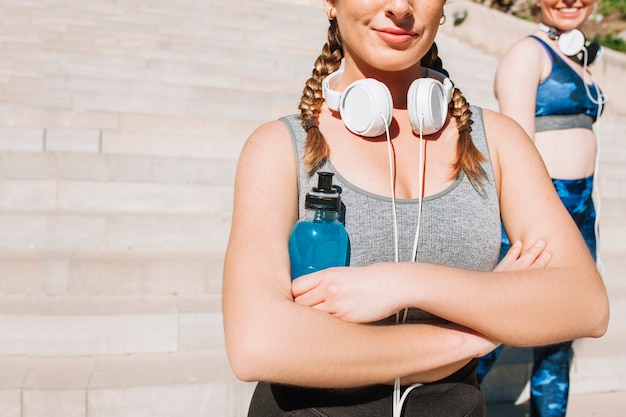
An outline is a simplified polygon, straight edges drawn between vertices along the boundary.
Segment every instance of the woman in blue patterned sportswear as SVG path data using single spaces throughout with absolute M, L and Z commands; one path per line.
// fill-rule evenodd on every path
M 597 144 L 592 125 L 600 115 L 604 99 L 587 69 L 597 50 L 584 46 L 584 36 L 576 30 L 589 16 L 597 0 L 536 0 L 541 9 L 541 22 L 536 33 L 519 41 L 510 48 L 501 60 L 496 73 L 495 92 L 501 112 L 515 119 L 533 140 L 543 159 L 558 194 L 580 231 L 594 259 L 596 255 L 595 211 L 592 199 L 593 179 L 596 164 Z M 572 341 L 534 348 L 534 360 L 530 383 L 531 391 L 531 417 L 562 417 L 566 414 L 569 386 L 569 371 L 573 354 Z M 496 360 L 501 347 L 479 361 L 478 377 L 481 382 Z M 503 230 L 502 255 L 510 248 L 509 239 Z

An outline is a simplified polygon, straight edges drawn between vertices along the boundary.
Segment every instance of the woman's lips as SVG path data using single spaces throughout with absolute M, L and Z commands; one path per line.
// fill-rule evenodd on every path
M 416 35 L 415 33 L 408 31 L 397 29 L 390 28 L 388 29 L 380 29 L 376 30 L 379 37 L 386 42 L 392 44 L 402 44 L 411 41 Z

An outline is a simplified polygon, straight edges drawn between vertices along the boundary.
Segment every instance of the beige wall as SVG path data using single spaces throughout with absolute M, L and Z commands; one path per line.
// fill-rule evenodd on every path
M 467 0 L 450 0 L 445 6 L 447 21 L 439 30 L 448 36 L 452 36 L 481 49 L 490 54 L 500 56 L 518 39 L 535 31 L 536 25 L 532 23 Z M 608 98 L 607 111 L 626 115 L 626 90 L 623 86 L 626 75 L 626 54 L 604 48 L 604 53 L 601 60 L 591 68 L 596 80 Z M 454 12 L 464 10 L 468 12 L 466 19 L 459 26 L 454 26 Z

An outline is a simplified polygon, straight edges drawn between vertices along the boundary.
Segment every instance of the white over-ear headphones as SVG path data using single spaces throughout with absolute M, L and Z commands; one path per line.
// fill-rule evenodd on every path
M 558 44 L 559 48 L 565 55 L 570 56 L 574 56 L 581 52 L 585 46 L 586 40 L 584 34 L 580 30 L 575 29 L 568 31 L 561 34 L 558 39 Z
M 574 29 L 560 33 L 557 29 L 540 22 L 538 25 L 540 30 L 546 32 L 550 38 L 557 41 L 559 49 L 567 56 L 574 56 L 581 52 L 585 46 L 586 40 L 584 35 L 579 29 Z
M 594 42 L 588 43 L 583 33 L 579 29 L 574 29 L 567 31 L 561 33 L 555 28 L 549 26 L 543 23 L 538 24 L 539 29 L 547 33 L 550 38 L 557 41 L 558 46 L 562 53 L 580 63 L 581 64 L 589 65 L 602 56 L 602 46 Z M 578 55 L 583 55 L 582 58 Z
M 385 132 L 392 120 L 393 104 L 391 94 L 388 88 L 380 81 L 370 78 L 358 80 L 352 83 L 341 93 L 331 89 L 330 84 L 332 80 L 340 76 L 344 71 L 338 70 L 326 77 L 322 84 L 323 97 L 331 110 L 339 112 L 346 127 L 355 134 L 367 137 L 376 137 Z M 442 73 L 426 68 L 422 68 L 423 78 L 418 78 L 411 84 L 407 96 L 407 107 L 409 118 L 413 131 L 417 134 L 421 133 L 427 135 L 435 133 L 442 128 L 447 118 L 448 104 L 451 100 L 454 85 L 451 80 Z

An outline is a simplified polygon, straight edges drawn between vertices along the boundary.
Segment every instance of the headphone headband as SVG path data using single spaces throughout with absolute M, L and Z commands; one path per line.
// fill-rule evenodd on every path
M 322 90 L 323 96 L 329 109 L 335 111 L 339 111 L 340 102 L 342 93 L 332 89 L 329 84 L 336 78 L 339 77 L 343 74 L 343 70 L 341 69 L 328 75 L 322 82 Z M 427 78 L 431 78 L 441 82 L 443 86 L 446 103 L 451 102 L 454 85 L 450 79 L 442 73 L 432 69 L 424 67 L 421 68 L 422 77 Z
M 543 31 L 547 33 L 548 37 L 553 40 L 557 40 L 559 37 L 561 33 L 556 28 L 548 26 L 542 22 L 538 23 L 538 28 Z
M 331 89 L 330 83 L 337 77 L 342 75 L 344 70 L 337 70 L 326 77 L 322 83 L 322 90 L 323 96 L 329 109 L 340 113 L 345 126 L 352 132 L 358 135 L 368 137 L 376 137 L 385 132 L 391 122 L 393 115 L 393 101 L 390 91 L 384 83 L 372 78 L 359 79 L 351 83 L 341 92 Z M 443 126 L 447 118 L 447 109 L 452 97 L 454 86 L 451 80 L 440 72 L 426 68 L 421 68 L 422 77 L 414 80 L 411 84 L 407 93 L 407 110 L 410 123 L 415 133 L 428 135 L 439 131 Z

